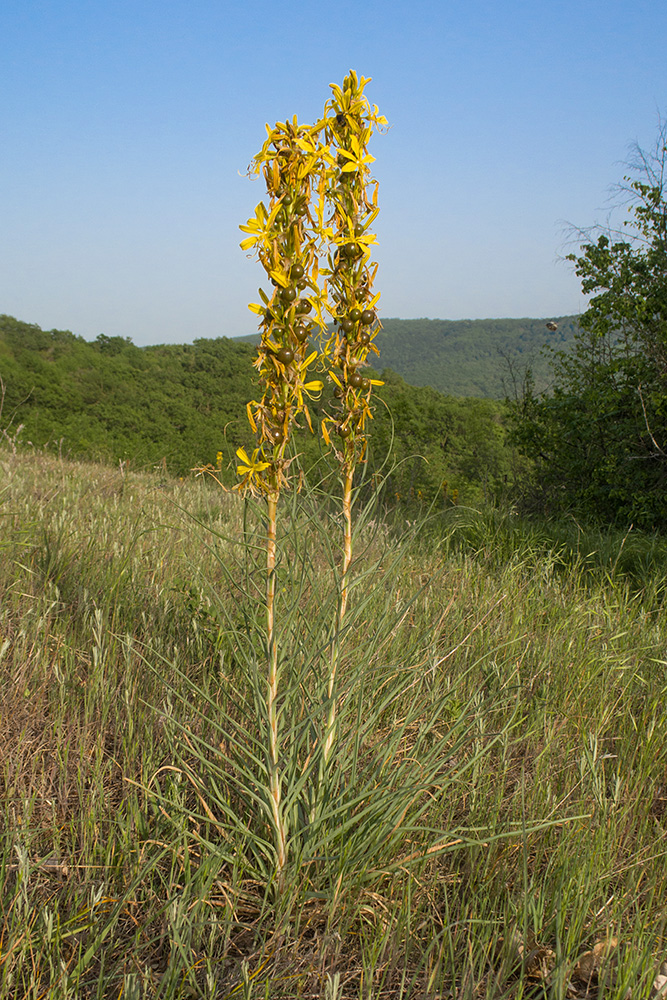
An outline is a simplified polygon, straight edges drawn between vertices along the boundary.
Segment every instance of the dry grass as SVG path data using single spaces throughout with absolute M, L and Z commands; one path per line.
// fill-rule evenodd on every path
M 484 521 L 443 525 L 426 541 L 424 528 L 395 561 L 394 534 L 382 524 L 357 544 L 358 571 L 370 574 L 352 594 L 350 627 L 341 644 L 341 741 L 340 796 L 351 795 L 355 780 L 373 796 L 426 775 L 411 808 L 426 807 L 419 821 L 376 839 L 360 804 L 351 801 L 352 825 L 343 837 L 357 852 L 347 867 L 335 853 L 318 859 L 307 842 L 279 892 L 259 874 L 257 856 L 226 822 L 221 781 L 233 772 L 233 725 L 246 725 L 249 749 L 258 738 L 242 702 L 255 691 L 247 668 L 262 642 L 254 627 L 253 521 L 240 502 L 200 481 L 179 483 L 51 458 L 0 452 L 0 530 L 1 804 L 4 830 L 0 856 L 0 996 L 8 998 L 373 997 L 627 996 L 648 997 L 663 954 L 667 896 L 665 611 L 652 591 L 591 570 L 590 560 L 564 559 L 513 524 L 510 543 L 497 526 L 480 545 Z M 330 564 L 316 519 L 303 506 L 297 532 L 283 539 L 284 641 L 303 685 L 284 726 L 308 719 L 308 698 L 317 694 L 317 632 L 329 611 Z M 263 836 L 261 818 L 239 788 L 237 810 L 255 839 Z M 459 838 L 456 850 L 436 849 Z

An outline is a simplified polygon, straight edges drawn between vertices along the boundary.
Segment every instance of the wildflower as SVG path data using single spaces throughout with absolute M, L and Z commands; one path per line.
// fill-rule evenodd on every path
M 259 458 L 260 454 L 260 448 L 254 449 L 251 459 L 243 447 L 237 449 L 236 454 L 241 463 L 237 467 L 237 474 L 242 477 L 242 482 L 237 486 L 240 490 L 247 486 L 252 489 L 258 484 L 260 488 L 265 489 L 265 484 L 260 474 L 270 467 L 270 463 Z

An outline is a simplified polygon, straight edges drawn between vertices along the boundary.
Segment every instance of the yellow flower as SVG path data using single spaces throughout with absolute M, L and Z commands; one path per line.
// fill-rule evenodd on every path
M 341 173 L 361 171 L 365 165 L 375 161 L 375 157 L 366 152 L 364 155 L 363 148 L 355 136 L 350 136 L 350 142 L 351 150 L 340 150 L 339 155 L 345 158 L 346 162 L 341 167 Z
M 260 473 L 269 468 L 270 462 L 265 462 L 258 460 L 259 452 L 259 448 L 255 448 L 252 454 L 252 458 L 248 458 L 248 452 L 243 448 L 236 448 L 236 456 L 240 459 L 242 464 L 236 466 L 236 474 L 240 476 L 244 476 L 247 482 Z
M 270 249 L 273 236 L 272 227 L 278 212 L 281 206 L 281 202 L 277 202 L 269 215 L 263 202 L 256 207 L 255 218 L 249 219 L 247 224 L 238 227 L 243 231 L 252 235 L 241 242 L 240 247 L 245 250 L 257 245 Z

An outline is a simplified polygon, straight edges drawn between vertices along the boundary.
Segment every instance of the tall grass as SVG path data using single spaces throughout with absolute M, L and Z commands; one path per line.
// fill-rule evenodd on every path
M 622 563 L 631 535 L 615 564 L 554 539 L 555 527 L 533 528 L 509 517 L 456 510 L 396 542 L 396 530 L 377 511 L 359 509 L 348 614 L 341 638 L 338 734 L 327 784 L 320 783 L 317 757 L 326 721 L 318 707 L 326 697 L 339 525 L 308 492 L 288 499 L 276 549 L 276 599 L 286 685 L 282 713 L 285 807 L 290 842 L 283 884 L 278 888 L 268 814 L 265 712 L 265 631 L 258 602 L 264 578 L 261 511 L 200 481 L 161 485 L 155 477 L 0 451 L 0 666 L 3 670 L 0 879 L 0 997 L 490 997 L 536 995 L 648 996 L 663 954 L 666 881 L 665 618 L 659 540 L 646 540 L 632 572 Z M 616 553 L 623 539 L 601 538 Z

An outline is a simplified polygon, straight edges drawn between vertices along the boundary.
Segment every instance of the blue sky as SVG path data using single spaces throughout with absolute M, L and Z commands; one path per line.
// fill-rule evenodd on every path
M 337 0 L 333 3 L 253 0 L 5 0 L 0 11 L 0 311 L 47 328 L 66 328 L 91 340 L 99 334 L 130 336 L 137 345 L 252 333 L 257 325 L 246 304 L 255 300 L 263 271 L 239 249 L 239 228 L 263 196 L 261 181 L 249 181 L 243 171 L 265 137 L 264 124 L 296 114 L 305 122 L 319 117 L 331 82 L 340 82 L 350 68 L 373 79 L 366 92 L 393 127 L 372 141 L 381 212 L 377 221 L 381 317 L 471 318 L 557 315 L 579 311 L 584 303 L 571 267 L 562 261 L 569 222 L 583 227 L 606 218 L 609 188 L 622 178 L 629 142 L 652 145 L 659 111 L 667 115 L 666 0 L 394 0 Z

